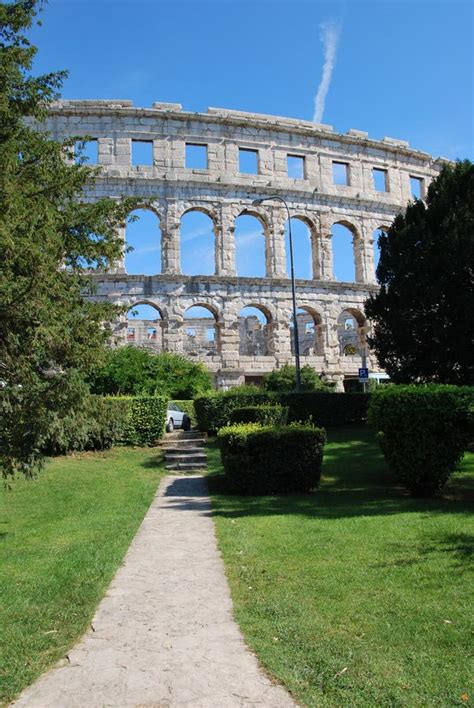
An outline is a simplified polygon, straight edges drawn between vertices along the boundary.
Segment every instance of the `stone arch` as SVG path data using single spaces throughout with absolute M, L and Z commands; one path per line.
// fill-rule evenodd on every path
M 363 273 L 362 254 L 360 246 L 361 242 L 360 232 L 357 228 L 351 221 L 342 218 L 334 221 L 331 226 L 333 261 L 333 274 L 335 279 L 339 281 L 352 282 L 361 282 L 363 279 Z
M 124 237 L 126 249 L 124 254 L 125 272 L 130 275 L 155 275 L 162 272 L 162 252 L 161 221 L 160 213 L 153 205 L 145 204 L 138 206 L 129 213 L 124 229 Z
M 318 252 L 317 239 L 317 231 L 314 223 L 307 216 L 298 214 L 292 214 L 291 217 L 295 277 L 299 279 L 312 279 L 319 270 L 317 252 Z M 289 243 L 288 219 L 285 222 L 285 243 L 286 273 L 289 278 L 291 273 Z
M 322 315 L 316 308 L 306 305 L 302 305 L 297 308 L 298 336 L 300 356 L 316 356 L 324 354 L 324 325 Z M 290 317 L 291 347 L 292 355 L 294 356 L 293 314 L 291 313 Z
M 150 349 L 156 352 L 163 352 L 163 339 L 164 319 L 162 309 L 155 303 L 146 299 L 141 299 L 134 302 L 128 308 L 127 312 L 121 322 L 121 326 L 125 336 L 121 339 L 123 344 L 130 344 L 138 347 Z
M 186 275 L 212 275 L 216 274 L 217 252 L 217 227 L 215 214 L 209 209 L 201 205 L 191 205 L 184 210 L 180 218 L 180 256 L 182 273 Z
M 270 257 L 270 244 L 269 239 L 270 229 L 269 224 L 265 216 L 257 210 L 246 208 L 238 213 L 234 222 L 235 255 L 237 275 L 248 277 L 267 277 L 271 270 Z M 256 226 L 255 221 L 258 223 L 259 227 Z
M 367 352 L 366 340 L 367 328 L 367 321 L 365 316 L 359 309 L 348 306 L 341 311 L 337 320 L 337 329 L 339 348 L 339 354 L 342 356 L 356 356 L 360 357 Z
M 199 301 L 188 306 L 183 313 L 183 321 L 184 333 L 182 350 L 187 356 L 201 358 L 216 356 L 220 353 L 220 344 L 217 308 L 209 303 Z M 193 311 L 191 315 L 189 311 Z
M 272 352 L 272 336 L 273 318 L 272 314 L 268 308 L 261 304 L 252 302 L 240 308 L 238 316 L 239 346 L 239 354 L 245 356 L 269 356 Z

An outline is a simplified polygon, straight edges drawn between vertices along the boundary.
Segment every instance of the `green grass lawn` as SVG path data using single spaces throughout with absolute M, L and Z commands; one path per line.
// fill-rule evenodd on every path
M 396 707 L 474 705 L 473 660 L 474 635 L 472 621 L 473 586 L 472 561 L 474 535 L 473 515 L 474 455 L 466 455 L 461 471 L 455 475 L 442 500 L 412 500 L 390 480 L 373 434 L 366 428 L 329 429 L 320 491 L 312 495 L 284 497 L 239 497 L 226 494 L 215 442 L 209 448 L 211 486 L 218 538 L 232 592 L 236 617 L 248 642 L 268 671 L 280 680 L 302 704 L 313 706 L 391 706 Z
M 0 703 L 9 701 L 42 672 L 61 658 L 86 629 L 98 604 L 113 576 L 151 502 L 163 471 L 160 454 L 150 449 L 116 448 L 105 453 L 88 453 L 53 459 L 35 481 L 15 480 L 10 491 L 0 487 L 1 505 L 0 522 Z

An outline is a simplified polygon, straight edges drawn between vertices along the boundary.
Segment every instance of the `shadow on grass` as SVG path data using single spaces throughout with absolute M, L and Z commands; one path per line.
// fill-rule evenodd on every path
M 242 516 L 296 514 L 321 518 L 336 518 L 383 515 L 416 512 L 472 514 L 474 498 L 474 479 L 471 456 L 470 475 L 466 464 L 452 479 L 443 497 L 432 499 L 418 499 L 410 497 L 405 490 L 397 486 L 388 471 L 373 431 L 368 427 L 354 426 L 329 429 L 323 465 L 321 486 L 316 492 L 308 494 L 295 494 L 287 496 L 238 496 L 229 490 L 223 473 L 216 441 L 211 441 L 208 445 L 209 473 L 208 482 L 211 493 L 215 496 L 214 515 L 236 518 Z

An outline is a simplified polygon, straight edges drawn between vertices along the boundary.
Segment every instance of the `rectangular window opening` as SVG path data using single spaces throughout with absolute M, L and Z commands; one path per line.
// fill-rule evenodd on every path
M 295 179 L 305 179 L 305 159 L 303 156 L 293 155 L 287 154 L 287 173 L 288 177 Z
M 387 170 L 378 168 L 373 168 L 373 177 L 374 187 L 376 191 L 383 192 L 388 192 L 388 175 Z
M 258 151 L 250 149 L 243 148 L 239 148 L 239 172 L 246 174 L 259 174 L 259 168 Z
M 423 179 L 415 176 L 410 176 L 410 184 L 411 194 L 414 199 L 423 199 Z
M 215 340 L 215 331 L 214 327 L 207 329 L 207 341 L 210 342 L 214 342 Z
M 132 165 L 136 166 L 149 165 L 153 165 L 153 141 L 132 140 Z
M 208 164 L 207 145 L 203 144 L 198 144 L 186 143 L 185 148 L 185 167 L 191 169 L 201 169 L 208 170 Z
M 186 332 L 187 336 L 191 337 L 195 337 L 196 333 L 196 332 L 195 328 L 186 328 Z
M 74 152 L 75 162 L 83 164 L 90 165 L 98 163 L 98 141 L 94 139 L 95 140 L 80 141 L 76 142 Z
M 333 183 L 337 185 L 344 185 L 348 186 L 350 184 L 349 177 L 349 164 L 344 162 L 333 161 Z

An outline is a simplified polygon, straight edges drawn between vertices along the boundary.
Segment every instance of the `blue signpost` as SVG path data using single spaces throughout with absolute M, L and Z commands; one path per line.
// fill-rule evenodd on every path
M 368 368 L 364 367 L 358 369 L 358 374 L 359 382 L 362 383 L 368 383 L 369 379 L 369 372 Z

